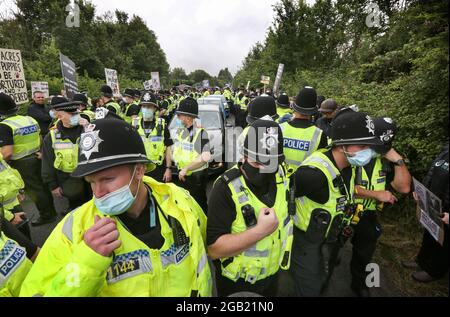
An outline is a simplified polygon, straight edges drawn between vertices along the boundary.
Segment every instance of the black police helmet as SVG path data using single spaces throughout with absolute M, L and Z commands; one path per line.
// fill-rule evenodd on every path
M 314 88 L 309 86 L 305 86 L 299 93 L 296 98 L 295 102 L 293 104 L 293 109 L 294 111 L 304 115 L 312 115 L 316 114 L 318 110 L 317 103 L 317 94 Z
M 198 118 L 198 104 L 196 100 L 190 97 L 187 97 L 181 101 L 176 112 L 176 114 L 182 114 Z
M 81 103 L 80 101 L 70 101 L 66 98 L 61 96 L 55 96 L 51 99 L 50 104 L 50 108 L 56 111 L 75 112 L 77 112 Z
M 15 113 L 19 110 L 14 100 L 11 96 L 6 94 L 2 92 L 0 92 L 0 114 L 3 115 L 10 115 Z
M 374 149 L 377 152 L 383 155 L 387 153 L 392 147 L 393 142 L 396 134 L 398 130 L 395 122 L 391 118 L 387 117 L 380 117 L 374 119 L 375 131 L 376 136 L 380 139 L 383 145 L 375 146 Z
M 379 138 L 375 134 L 375 126 L 371 117 L 365 113 L 349 110 L 341 113 L 331 122 L 331 136 L 333 145 L 372 145 L 370 146 L 383 145 Z
M 272 97 L 268 96 L 259 96 L 254 99 L 249 103 L 248 108 L 248 114 L 246 120 L 250 125 L 256 120 L 261 118 L 267 115 L 271 117 L 275 121 L 279 116 L 277 113 L 276 105 L 275 101 Z
M 275 163 L 277 166 L 284 161 L 283 146 L 283 137 L 281 127 L 276 122 L 268 120 L 256 119 L 250 126 L 244 141 L 243 153 L 245 157 L 264 165 L 270 165 Z
M 279 106 L 281 108 L 289 108 L 290 106 L 289 98 L 287 94 L 283 93 L 278 97 L 278 98 L 276 102 L 277 106 Z
M 143 94 L 141 99 L 140 100 L 140 105 L 152 105 L 158 108 L 159 108 L 156 96 L 152 93 L 148 91 L 145 91 Z
M 135 91 L 134 90 L 130 88 L 126 88 L 123 94 L 124 97 L 129 97 L 133 98 L 135 93 Z
M 102 85 L 100 89 L 101 94 L 106 97 L 111 98 L 113 97 L 113 93 L 112 88 L 108 85 Z
M 134 127 L 122 120 L 110 119 L 100 119 L 92 122 L 81 135 L 79 143 L 78 166 L 72 174 L 73 177 L 81 177 L 112 167 L 126 164 L 141 163 L 148 164 L 152 162 L 147 158 L 145 148 L 142 140 L 139 134 Z
M 88 99 L 85 94 L 79 93 L 78 93 L 73 96 L 72 101 L 77 101 L 81 103 L 82 104 L 87 105 L 88 103 Z

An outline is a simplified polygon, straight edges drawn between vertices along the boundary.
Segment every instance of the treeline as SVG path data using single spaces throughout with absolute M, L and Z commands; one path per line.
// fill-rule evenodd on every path
M 99 79 L 104 77 L 104 68 L 112 68 L 117 70 L 120 75 L 127 79 L 141 82 L 150 78 L 150 71 L 158 71 L 161 77 L 167 77 L 169 73 L 169 65 L 153 31 L 149 30 L 143 20 L 137 16 L 129 17 L 127 13 L 117 10 L 114 14 L 108 13 L 101 17 L 96 16 L 95 6 L 85 1 L 75 1 L 79 9 L 79 27 L 67 27 L 66 20 L 68 13 L 66 6 L 71 2 L 67 0 L 15 0 L 17 8 L 13 16 L 0 22 L 0 47 L 20 49 L 25 63 L 26 80 L 47 80 L 51 81 L 61 77 L 58 54 L 53 54 L 55 50 L 62 53 L 72 59 L 77 66 L 77 73 L 83 77 Z
M 375 1 L 349 0 L 342 1 L 318 0 L 311 7 L 304 1 L 281 0 L 274 8 L 274 20 L 263 43 L 257 43 L 245 58 L 241 69 L 234 78 L 234 85 L 245 85 L 249 79 L 254 87 L 258 84 L 262 74 L 274 78 L 279 63 L 285 64 L 285 73 L 282 79 L 281 89 L 293 96 L 297 94 L 301 86 L 308 85 L 315 87 L 320 95 L 334 98 L 343 105 L 357 104 L 359 108 L 375 116 L 384 115 L 391 116 L 400 127 L 395 146 L 409 158 L 411 171 L 419 178 L 423 174 L 444 143 L 448 142 L 449 129 L 448 86 L 449 57 L 448 26 L 448 0 L 427 1 L 407 0 L 379 0 Z M 379 13 L 367 10 L 375 5 L 380 9 Z
M 25 75 L 29 86 L 29 81 L 49 81 L 50 94 L 59 94 L 63 86 L 59 58 L 59 51 L 74 61 L 77 67 L 79 89 L 88 91 L 92 97 L 97 95 L 101 85 L 105 83 L 104 67 L 117 70 L 122 91 L 126 87 L 143 88 L 142 82 L 150 79 L 150 72 L 159 72 L 161 84 L 166 88 L 182 83 L 191 85 L 206 79 L 210 81 L 210 85 L 223 85 L 232 81 L 231 75 L 227 68 L 221 70 L 217 76 L 213 76 L 202 70 L 197 70 L 187 75 L 183 68 L 175 68 L 171 71 L 165 54 L 158 42 L 157 37 L 153 31 L 149 29 L 141 17 L 135 15 L 130 16 L 125 12 L 118 10 L 98 16 L 95 6 L 88 1 L 76 0 L 75 2 L 79 9 L 79 27 L 68 27 L 65 22 L 70 11 L 65 11 L 70 0 L 15 0 L 14 14 L 0 16 L 0 48 L 20 49 L 24 61 Z
M 200 84 L 204 80 L 208 80 L 210 86 L 216 86 L 223 87 L 228 84 L 232 84 L 233 77 L 228 68 L 221 69 L 217 76 L 213 76 L 203 70 L 196 70 L 188 74 L 186 72 L 183 68 L 179 67 L 175 67 L 170 73 L 171 84 L 174 85 L 182 84 L 193 85 Z

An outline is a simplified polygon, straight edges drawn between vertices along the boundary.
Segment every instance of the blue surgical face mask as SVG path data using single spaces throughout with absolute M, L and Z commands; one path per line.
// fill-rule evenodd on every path
M 49 112 L 50 117 L 53 119 L 57 118 L 56 117 L 56 114 L 54 110 L 52 108 Z
M 73 128 L 74 127 L 79 125 L 79 121 L 81 117 L 80 118 L 80 114 L 74 114 L 76 115 L 72 115 L 70 119 L 70 124 Z
M 139 191 L 140 185 L 140 181 L 135 196 L 131 193 L 130 186 L 133 180 L 136 170 L 136 166 L 135 166 L 132 177 L 129 183 L 115 191 L 108 194 L 100 198 L 96 198 L 94 194 L 94 203 L 101 213 L 107 216 L 115 216 L 123 213 L 127 211 L 131 206 L 134 202 L 136 198 Z
M 142 115 L 145 121 L 146 120 L 152 120 L 154 117 L 154 113 L 155 111 L 153 109 L 149 108 L 142 108 L 141 111 L 142 111 Z
M 355 166 L 362 167 L 366 165 L 376 156 L 376 152 L 373 149 L 369 148 L 353 153 L 353 156 L 348 156 L 347 153 L 349 152 L 343 152 L 347 154 L 346 155 L 348 162 L 353 166 Z
M 177 127 L 184 127 L 183 123 L 182 122 L 179 118 L 178 115 L 175 119 L 175 123 Z

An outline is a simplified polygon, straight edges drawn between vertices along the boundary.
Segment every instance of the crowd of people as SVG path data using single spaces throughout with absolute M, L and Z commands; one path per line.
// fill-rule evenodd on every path
M 10 96 L 0 92 L 0 202 L 2 211 L 0 232 L 0 296 L 213 296 L 226 296 L 243 292 L 267 296 L 278 296 L 281 272 L 286 272 L 293 282 L 296 296 L 320 296 L 326 289 L 334 268 L 339 261 L 339 251 L 347 241 L 352 242 L 351 287 L 356 296 L 370 296 L 366 267 L 371 263 L 382 230 L 377 216 L 386 204 L 395 204 L 400 196 L 412 193 L 412 178 L 407 167 L 407 160 L 395 149 L 396 123 L 389 117 L 372 117 L 354 105 L 340 105 L 333 99 L 318 95 L 313 87 L 302 87 L 294 98 L 282 92 L 275 95 L 271 90 L 220 87 L 200 89 L 192 88 L 150 91 L 128 88 L 119 96 L 114 96 L 111 87 L 103 85 L 97 98 L 90 99 L 86 93 L 77 93 L 70 100 L 60 94 L 46 101 L 42 92 L 35 92 L 26 115 L 18 115 L 19 108 Z M 222 95 L 227 102 L 227 113 L 243 131 L 234 146 L 240 157 L 237 162 L 228 162 L 230 168 L 216 178 L 207 198 L 208 169 L 211 153 L 208 133 L 199 120 L 198 98 Z M 445 242 L 441 246 L 425 231 L 421 250 L 414 261 L 403 261 L 404 266 L 415 270 L 411 277 L 420 282 L 429 282 L 443 277 L 448 272 L 448 144 L 432 166 L 423 184 L 442 200 Z M 41 248 L 33 243 L 26 215 L 21 205 L 25 194 L 34 202 L 40 215 L 31 222 L 31 227 L 52 224 L 56 226 Z M 65 198 L 69 203 L 63 219 L 56 225 L 55 198 Z M 178 131 L 174 139 L 168 128 L 171 120 L 177 120 Z

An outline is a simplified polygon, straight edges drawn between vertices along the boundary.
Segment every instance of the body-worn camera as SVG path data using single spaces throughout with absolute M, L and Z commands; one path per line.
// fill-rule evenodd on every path
M 254 208 L 250 205 L 246 204 L 248 205 L 244 205 L 241 209 L 245 223 L 248 228 L 251 227 L 255 226 L 257 223 L 257 221 Z

